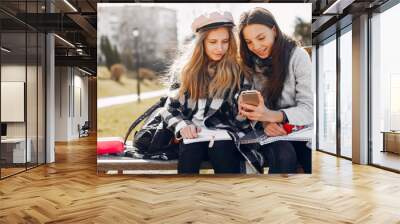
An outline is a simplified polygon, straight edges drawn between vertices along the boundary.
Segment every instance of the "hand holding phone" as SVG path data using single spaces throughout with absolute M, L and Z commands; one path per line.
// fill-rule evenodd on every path
M 247 90 L 242 92 L 241 93 L 241 97 L 242 103 L 249 104 L 249 105 L 258 106 L 260 102 L 259 101 L 258 91 L 256 90 Z
M 257 121 L 268 121 L 264 119 L 266 119 L 268 110 L 264 104 L 264 100 L 260 92 L 256 90 L 248 90 L 250 91 L 245 91 L 241 92 L 238 103 L 239 105 L 239 113 L 240 115 L 245 117 L 250 120 Z

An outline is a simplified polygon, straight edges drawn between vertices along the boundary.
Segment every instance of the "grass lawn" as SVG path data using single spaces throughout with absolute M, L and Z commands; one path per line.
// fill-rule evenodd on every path
M 125 78 L 122 81 L 122 83 L 118 83 L 112 80 L 102 80 L 98 79 L 97 82 L 97 97 L 98 99 L 107 97 L 124 95 L 136 93 L 137 87 L 136 88 L 137 83 L 135 79 L 131 79 Z M 163 89 L 165 87 L 158 83 L 153 81 L 153 82 L 149 80 L 143 80 L 141 83 L 141 92 L 145 92 Z
M 127 104 L 117 105 L 105 108 L 98 109 L 97 113 L 98 119 L 98 128 L 97 133 L 98 137 L 124 137 L 128 129 L 132 122 L 151 106 L 160 99 L 158 98 L 152 98 L 150 99 L 142 100 L 141 103 L 136 102 Z M 133 133 L 138 130 L 141 125 L 140 125 L 133 131 L 132 131 L 130 139 L 131 139 Z
M 127 76 L 122 76 L 120 82 L 115 81 L 110 79 L 110 75 L 108 70 L 104 67 L 99 66 L 98 71 L 99 69 L 99 75 L 97 81 L 97 97 L 98 99 L 106 97 L 117 96 L 123 95 L 132 94 L 137 92 L 137 80 L 133 78 L 128 78 Z M 145 92 L 163 89 L 167 87 L 162 85 L 159 81 L 155 80 L 152 81 L 148 79 L 143 79 L 140 86 L 141 88 L 141 92 Z M 132 72 L 128 71 L 128 74 L 132 77 Z

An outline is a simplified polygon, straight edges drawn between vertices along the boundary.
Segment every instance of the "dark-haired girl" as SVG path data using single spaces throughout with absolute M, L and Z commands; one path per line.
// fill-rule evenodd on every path
M 286 123 L 297 125 L 313 125 L 313 96 L 311 88 L 311 59 L 305 50 L 299 47 L 297 43 L 281 31 L 273 15 L 267 10 L 263 8 L 255 8 L 241 15 L 239 27 L 240 53 L 248 81 L 252 80 L 253 88 L 259 91 L 260 104 L 256 106 L 245 104 L 239 98 L 239 112 L 250 120 L 257 121 L 259 127 L 264 129 L 265 134 L 269 136 L 278 136 L 287 134 L 281 124 Z M 311 173 L 311 150 L 307 148 L 305 143 L 299 142 L 279 141 L 261 147 L 261 151 L 269 165 L 269 173 L 296 173 L 298 160 L 303 166 L 305 173 Z

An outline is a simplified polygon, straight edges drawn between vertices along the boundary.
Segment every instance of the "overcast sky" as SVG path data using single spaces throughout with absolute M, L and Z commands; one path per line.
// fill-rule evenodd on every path
M 225 10 L 231 12 L 234 18 L 236 24 L 237 24 L 241 14 L 245 11 L 255 7 L 263 7 L 272 12 L 283 32 L 289 35 L 292 35 L 294 28 L 296 17 L 299 17 L 306 21 L 311 23 L 311 3 L 98 3 L 103 7 L 123 7 L 127 5 L 138 5 L 147 7 L 154 6 L 161 6 L 167 8 L 175 9 L 177 13 L 178 40 L 181 44 L 184 37 L 191 34 L 191 24 L 194 18 L 205 12 L 210 12 L 216 10 Z

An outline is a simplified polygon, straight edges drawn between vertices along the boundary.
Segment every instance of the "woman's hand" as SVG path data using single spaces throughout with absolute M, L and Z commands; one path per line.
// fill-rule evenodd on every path
M 268 136 L 274 137 L 275 136 L 287 135 L 287 133 L 282 126 L 282 124 L 266 122 L 264 122 L 263 125 L 264 129 L 264 133 Z
M 256 106 L 244 103 L 240 97 L 239 98 L 238 103 L 239 101 L 239 114 L 246 117 L 250 120 L 257 121 L 266 122 L 279 123 L 283 121 L 284 117 L 282 112 L 280 111 L 274 111 L 269 109 L 265 106 L 264 99 L 260 92 L 257 91 L 258 99 L 259 97 L 259 102 L 258 106 Z
M 201 128 L 194 125 L 188 125 L 180 130 L 180 133 L 183 139 L 191 139 L 199 137 L 197 133 L 201 131 Z
M 258 99 L 259 97 L 259 102 L 258 106 L 256 106 L 244 103 L 241 98 L 240 96 L 239 99 L 239 111 L 240 115 L 247 117 L 249 120 L 262 121 L 267 121 L 266 118 L 268 116 L 267 114 L 269 110 L 266 107 L 264 103 L 264 100 L 261 94 L 257 90 Z

